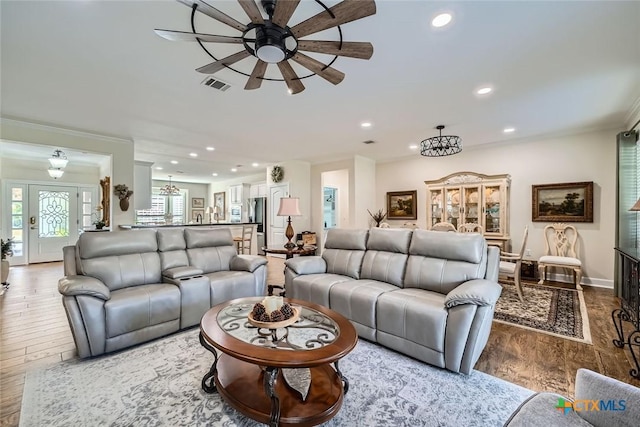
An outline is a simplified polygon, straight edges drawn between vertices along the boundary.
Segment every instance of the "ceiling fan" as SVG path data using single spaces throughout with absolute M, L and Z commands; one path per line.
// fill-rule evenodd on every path
M 367 42 L 343 42 L 340 25 L 372 15 L 376 13 L 375 0 L 345 0 L 328 9 L 320 0 L 315 0 L 323 10 L 314 16 L 291 27 L 287 25 L 301 0 L 263 0 L 259 2 L 268 18 L 264 18 L 255 0 L 237 0 L 251 21 L 245 25 L 201 0 L 176 0 L 192 8 L 191 19 L 192 32 L 187 32 L 159 29 L 154 30 L 157 34 L 166 39 L 174 41 L 196 41 L 215 61 L 195 70 L 207 74 L 212 74 L 227 68 L 249 77 L 244 90 L 258 89 L 264 80 L 285 81 L 291 94 L 302 92 L 305 88 L 300 80 L 317 75 L 337 86 L 344 78 L 345 74 L 330 66 L 340 56 L 362 59 L 370 59 L 373 53 L 373 45 Z M 199 33 L 195 28 L 194 17 L 197 11 L 242 32 L 241 36 L 234 37 Z M 202 42 L 240 44 L 245 48 L 236 53 L 221 59 L 216 58 L 204 46 Z M 300 40 L 304 37 L 334 27 L 338 29 L 339 41 Z M 258 59 L 250 75 L 235 69 L 232 65 L 250 56 Z M 283 79 L 276 79 L 264 77 L 268 64 L 277 64 Z M 333 60 L 327 64 L 305 55 L 301 51 L 320 53 L 334 56 Z M 289 62 L 291 60 L 311 71 L 310 75 L 299 77 Z

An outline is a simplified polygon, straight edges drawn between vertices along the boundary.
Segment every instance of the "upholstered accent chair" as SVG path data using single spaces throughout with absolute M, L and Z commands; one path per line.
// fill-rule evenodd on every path
M 551 267 L 562 268 L 573 273 L 575 285 L 577 290 L 581 290 L 582 266 L 581 260 L 577 256 L 578 231 L 574 226 L 562 223 L 554 223 L 545 227 L 543 231 L 545 240 L 545 255 L 541 257 L 538 262 L 538 266 L 540 279 L 538 283 L 543 285 L 546 278 L 547 267 Z

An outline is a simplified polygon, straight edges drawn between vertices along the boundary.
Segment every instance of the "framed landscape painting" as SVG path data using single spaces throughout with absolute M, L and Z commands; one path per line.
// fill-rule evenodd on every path
M 417 220 L 417 190 L 411 191 L 387 192 L 387 218 L 391 220 L 396 219 Z
M 192 208 L 204 208 L 204 198 L 192 198 Z
M 593 222 L 593 182 L 577 182 L 573 183 L 568 183 L 537 185 L 532 185 L 532 221 L 537 222 Z

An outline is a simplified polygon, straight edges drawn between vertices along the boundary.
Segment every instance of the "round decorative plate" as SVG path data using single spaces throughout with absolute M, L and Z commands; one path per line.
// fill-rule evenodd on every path
M 282 321 L 276 322 L 264 322 L 255 320 L 251 312 L 249 313 L 248 318 L 249 323 L 259 328 L 275 329 L 282 328 L 289 326 L 295 323 L 299 319 L 300 315 L 300 310 L 296 307 L 292 306 L 293 316 L 288 319 Z

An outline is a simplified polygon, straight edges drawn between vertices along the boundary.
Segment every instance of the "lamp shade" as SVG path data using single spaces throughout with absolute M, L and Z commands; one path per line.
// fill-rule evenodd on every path
M 289 197 L 287 198 L 281 198 L 280 203 L 279 210 L 277 214 L 279 216 L 300 216 L 302 215 L 299 208 L 299 198 L 295 197 Z
M 59 178 L 63 176 L 64 172 L 62 169 L 56 168 L 49 168 L 48 171 L 49 176 L 55 179 Z
M 50 158 L 48 159 L 50 164 L 52 168 L 56 168 L 59 169 L 64 168 L 67 166 L 68 160 L 65 154 L 65 153 L 58 149 L 53 151 L 54 152 Z
M 638 199 L 638 201 L 628 210 L 631 211 L 640 211 L 640 199 Z
M 214 213 L 214 208 L 210 206 L 208 208 L 207 206 L 206 212 L 207 214 L 211 214 Z

